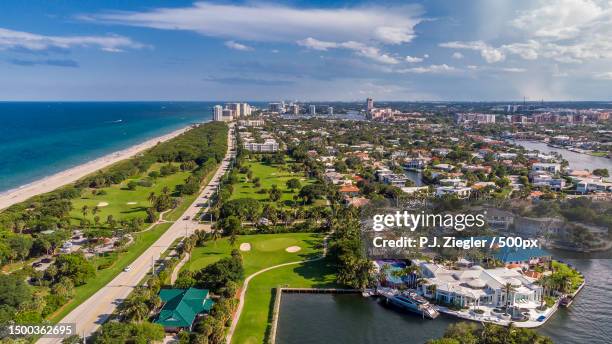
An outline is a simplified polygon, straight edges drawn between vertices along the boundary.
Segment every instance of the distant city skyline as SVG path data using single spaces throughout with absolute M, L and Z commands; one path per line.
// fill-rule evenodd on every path
M 267 101 L 294 99 L 306 102 L 363 101 L 370 96 L 377 101 L 522 101 L 524 96 L 529 101 L 612 100 L 612 3 L 603 0 L 473 1 L 359 1 L 347 3 L 339 1 L 284 1 L 280 2 L 240 1 L 128 1 L 65 1 L 60 3 L 5 1 L 0 7 L 0 100 L 108 100 Z

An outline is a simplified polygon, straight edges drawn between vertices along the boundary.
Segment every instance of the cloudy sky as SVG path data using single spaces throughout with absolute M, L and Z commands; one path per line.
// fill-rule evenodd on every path
M 361 100 L 368 96 L 383 100 L 503 100 L 610 100 L 612 96 L 612 1 L 604 0 L 425 0 L 411 3 L 406 1 L 299 1 L 267 2 L 122 0 L 90 1 L 5 0 L 0 3 L 0 100 L 268 100 L 287 99 L 310 100 Z

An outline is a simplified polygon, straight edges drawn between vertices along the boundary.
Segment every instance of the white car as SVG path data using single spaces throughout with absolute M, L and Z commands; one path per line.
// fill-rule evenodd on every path
M 128 267 L 127 265 L 124 269 L 124 272 L 128 272 L 131 271 L 132 267 L 128 265 Z

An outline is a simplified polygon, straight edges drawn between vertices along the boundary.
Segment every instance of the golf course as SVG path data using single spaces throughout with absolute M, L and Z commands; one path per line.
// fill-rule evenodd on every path
M 116 220 L 137 218 L 146 216 L 146 208 L 152 206 L 148 198 L 151 193 L 158 195 L 166 188 L 172 193 L 175 189 L 177 185 L 184 183 L 186 178 L 190 175 L 190 171 L 178 171 L 169 175 L 152 178 L 147 175 L 155 171 L 159 172 L 162 166 L 168 164 L 156 163 L 151 166 L 147 172 L 132 177 L 118 184 L 112 185 L 108 187 L 97 189 L 95 195 L 91 191 L 94 189 L 86 189 L 82 191 L 81 197 L 73 200 L 73 209 L 70 214 L 73 220 L 87 219 L 93 223 L 96 215 L 103 221 L 111 214 Z M 144 186 L 139 184 L 145 180 L 151 182 L 151 186 Z M 131 183 L 137 185 L 131 189 L 127 186 Z M 177 167 L 181 164 L 174 163 L 172 164 Z M 83 207 L 88 210 L 83 213 Z M 97 207 L 95 214 L 93 209 Z
M 314 183 L 315 180 L 311 178 L 305 178 L 303 174 L 290 172 L 288 167 L 295 162 L 289 161 L 284 165 L 272 164 L 265 164 L 255 160 L 247 160 L 243 163 L 251 172 L 251 178 L 248 178 L 248 173 L 238 173 L 239 179 L 239 183 L 235 184 L 231 199 L 247 198 L 254 199 L 264 202 L 270 202 L 268 192 L 262 192 L 262 190 L 271 190 L 274 184 L 281 192 L 281 196 L 278 202 L 283 204 L 286 207 L 292 207 L 294 200 L 294 196 L 298 195 L 300 188 L 293 189 L 289 189 L 286 184 L 289 179 L 297 179 L 302 187 Z M 254 180 L 259 180 L 259 187 L 255 185 Z
M 229 257 L 233 248 L 240 249 L 242 254 L 245 277 L 263 269 L 281 264 L 320 257 L 322 253 L 322 247 L 324 234 L 310 233 L 285 233 L 281 234 L 238 235 L 234 246 L 230 245 L 229 238 L 225 237 L 214 241 L 208 241 L 205 246 L 193 248 L 191 260 L 181 268 L 196 271 L 225 257 Z M 263 343 L 270 320 L 270 313 L 273 297 L 273 289 L 280 285 L 294 287 L 326 287 L 333 286 L 335 277 L 332 269 L 328 267 L 327 260 L 322 260 L 281 267 L 267 271 L 253 278 L 247 289 L 244 308 L 232 340 L 233 343 Z M 300 248 L 296 252 L 288 252 L 295 250 L 296 246 Z

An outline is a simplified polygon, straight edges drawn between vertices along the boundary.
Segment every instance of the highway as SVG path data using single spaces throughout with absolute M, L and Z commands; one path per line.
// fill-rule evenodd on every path
M 226 173 L 235 154 L 233 127 L 231 125 L 228 136 L 228 150 L 224 159 L 211 180 L 203 189 L 197 198 L 182 215 L 156 242 L 131 263 L 131 269 L 120 273 L 110 282 L 81 304 L 62 319 L 59 323 L 76 323 L 77 334 L 81 336 L 90 336 L 100 325 L 104 323 L 117 307 L 134 289 L 150 270 L 153 264 L 168 247 L 179 237 L 192 234 L 196 229 L 208 229 L 210 225 L 205 225 L 193 220 L 201 208 L 197 206 L 205 202 L 209 203 L 210 197 L 216 190 L 222 177 Z M 61 343 L 62 338 L 41 338 L 36 342 L 42 344 L 50 344 Z

